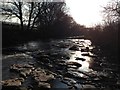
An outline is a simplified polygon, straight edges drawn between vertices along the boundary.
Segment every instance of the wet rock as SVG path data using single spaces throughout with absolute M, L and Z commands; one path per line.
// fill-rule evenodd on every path
M 31 74 L 32 70 L 34 70 L 34 67 L 32 65 L 26 64 L 13 64 L 12 66 L 11 64 L 10 71 L 14 72 L 18 72 L 20 76 L 21 77 L 26 78 L 29 74 L 30 76 L 30 72 Z
M 83 85 L 83 90 L 92 90 L 97 88 L 93 85 L 87 84 L 85 85 Z
M 23 67 L 19 64 L 14 64 L 10 66 L 10 71 L 15 72 L 19 72 L 21 70 L 19 68 Z
M 52 64 L 48 64 L 49 67 L 52 68 L 53 68 L 53 65 Z
M 74 85 L 75 90 L 78 89 L 82 89 L 82 85 L 77 83 L 75 84 Z
M 80 54 L 83 56 L 89 56 L 90 55 L 89 52 L 85 52 L 85 53 Z
M 32 89 L 28 89 L 27 87 L 20 87 L 19 90 L 30 90 Z
M 68 86 L 68 89 L 70 90 L 74 90 L 76 89 L 72 86 Z
M 11 79 L 2 81 L 2 85 L 4 90 L 10 89 L 8 90 L 12 89 L 15 90 L 15 88 L 19 88 L 22 84 L 22 82 L 25 80 L 21 78 L 14 78 L 16 79 Z
M 65 81 L 66 81 L 72 84 L 76 84 L 77 82 L 74 80 L 70 78 L 65 77 L 64 80 Z
M 76 61 L 77 60 L 85 61 L 86 59 L 78 57 L 76 57 Z
M 35 68 L 33 66 L 28 64 L 24 64 L 23 67 L 24 68 Z
M 50 57 L 54 57 L 58 56 L 58 53 L 50 53 L 50 55 L 49 53 Z
M 68 49 L 70 50 L 79 51 L 79 47 L 77 45 L 73 45 L 73 46 Z
M 89 52 L 89 50 L 90 52 L 89 47 L 83 47 L 82 49 L 81 47 L 81 52 Z
M 46 82 L 53 78 L 54 77 L 48 76 L 46 76 L 46 75 L 42 73 L 43 74 L 41 74 L 38 76 L 34 77 L 35 81 L 40 82 Z
M 52 74 L 47 74 L 44 70 L 39 68 L 40 69 L 35 69 L 37 70 L 33 71 L 32 76 L 36 82 L 46 82 L 55 78 L 54 77 Z
M 68 77 L 71 78 L 72 76 L 72 78 L 76 76 L 74 75 L 73 74 L 73 73 L 69 71 L 65 73 L 64 72 L 64 77 Z
M 58 63 L 59 66 L 66 66 L 66 63 Z
M 22 72 L 20 72 L 20 77 L 26 78 L 27 77 L 26 73 Z
M 43 82 L 39 82 L 38 87 L 39 88 L 51 88 L 50 84 L 48 83 Z
M 43 54 L 45 55 L 41 55 L 40 54 L 39 59 L 47 58 L 50 58 L 49 55 Z
M 62 43 L 58 45 L 60 48 L 66 48 L 70 45 L 63 43 Z
M 24 69 L 29 69 L 27 68 L 31 69 L 35 69 L 34 68 L 32 65 L 26 64 L 13 64 L 12 66 L 11 64 L 10 71 L 17 72 L 19 72 Z
M 82 65 L 80 63 L 71 61 L 69 61 L 65 64 L 69 65 L 78 66 L 76 67 L 81 67 Z
M 60 90 L 64 89 L 67 89 L 69 87 L 67 85 L 60 80 L 58 79 L 54 79 L 56 80 L 53 80 L 50 82 L 51 86 L 51 88 L 56 89 L 62 89 Z
M 36 63 L 30 62 L 28 62 L 28 64 L 34 66 L 35 64 Z

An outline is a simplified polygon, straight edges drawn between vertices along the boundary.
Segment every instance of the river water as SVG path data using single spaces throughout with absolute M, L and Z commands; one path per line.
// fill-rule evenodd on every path
M 40 67 L 50 71 L 56 74 L 56 79 L 50 83 L 52 83 L 52 88 L 67 88 L 71 86 L 73 86 L 77 89 L 83 88 L 91 88 L 104 89 L 106 90 L 106 88 L 109 90 L 119 90 L 120 88 L 120 73 L 119 68 L 120 70 L 120 65 L 116 63 L 114 63 L 114 60 L 109 60 L 115 58 L 110 58 L 109 56 L 105 56 L 100 54 L 101 50 L 95 46 L 94 46 L 90 40 L 86 39 L 60 39 L 52 40 L 54 39 L 50 39 L 48 40 L 32 41 L 12 47 L 7 48 L 3 48 L 2 65 L 2 79 L 5 80 L 12 78 L 19 77 L 16 73 L 10 72 L 9 69 L 12 64 L 21 64 L 34 63 L 36 67 Z M 25 85 L 30 84 L 28 80 L 25 84 Z

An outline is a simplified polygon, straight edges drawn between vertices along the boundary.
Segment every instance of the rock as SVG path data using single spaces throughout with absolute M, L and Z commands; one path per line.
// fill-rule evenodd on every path
M 89 52 L 85 52 L 85 53 L 80 54 L 83 56 L 89 56 L 90 55 Z
M 20 87 L 19 90 L 30 90 L 32 89 L 28 89 L 27 87 Z
M 67 81 L 72 84 L 76 84 L 77 82 L 74 80 L 70 78 L 65 77 L 64 80 L 65 81 Z
M 33 66 L 28 64 L 24 64 L 23 67 L 24 68 L 33 68 Z
M 53 80 L 50 82 L 52 90 L 53 89 L 62 89 L 60 90 L 64 89 L 67 89 L 68 88 L 67 84 L 63 83 L 61 80 L 57 79 Z
M 70 59 L 70 57 L 66 57 L 66 59 Z
M 87 85 L 83 85 L 83 89 L 81 90 L 92 90 L 97 88 L 93 85 L 85 84 Z
M 52 64 L 48 64 L 49 67 L 52 68 L 53 68 L 53 65 Z
M 46 58 L 50 58 L 49 55 L 43 54 L 45 55 L 40 55 L 39 59 L 40 58 L 41 59 Z
M 89 50 L 90 52 L 89 47 L 83 47 L 82 49 L 81 47 L 81 52 L 89 52 Z
M 40 74 L 39 75 L 39 76 L 34 77 L 35 81 L 40 82 L 46 82 L 52 79 L 53 78 L 55 78 L 53 76 L 49 75 L 48 76 L 42 73 Z
M 50 84 L 48 83 L 43 82 L 39 82 L 38 87 L 41 88 L 51 88 Z
M 27 77 L 26 73 L 22 72 L 20 72 L 20 77 L 26 78 Z
M 74 85 L 75 90 L 77 90 L 82 89 L 82 85 L 77 83 L 75 84 Z
M 30 62 L 28 62 L 28 64 L 34 66 L 35 64 L 36 63 Z
M 50 74 L 46 74 L 46 72 L 42 69 L 38 68 L 40 69 L 35 69 L 37 70 L 33 71 L 32 75 L 35 81 L 38 82 L 46 82 L 52 79 L 54 79 L 54 75 Z
M 24 69 L 29 69 L 27 68 L 31 69 L 35 69 L 34 68 L 32 65 L 26 64 L 13 64 L 12 66 L 11 64 L 10 71 L 17 72 L 19 72 Z
M 20 80 L 22 84 L 25 80 L 24 78 L 18 78 L 18 80 Z
M 14 64 L 10 66 L 10 71 L 15 72 L 19 72 L 21 70 L 18 68 L 21 68 L 21 65 L 17 64 Z
M 14 78 L 16 79 L 11 79 L 2 81 L 2 85 L 4 90 L 11 89 L 15 90 L 15 88 L 18 88 L 22 85 L 23 79 L 19 78 L 21 79 L 18 78 Z
M 85 61 L 87 59 L 76 57 L 76 61 L 77 60 Z
M 63 43 L 62 43 L 58 45 L 60 46 L 58 47 L 62 48 L 66 48 L 70 45 Z
M 14 64 L 10 67 L 10 71 L 14 72 L 18 72 L 20 76 L 21 77 L 26 78 L 29 74 L 30 76 L 30 72 L 31 74 L 32 70 L 34 70 L 34 67 L 32 65 L 26 64 Z
M 77 62 L 70 61 L 65 64 L 70 65 L 76 66 L 79 67 L 83 66 L 81 64 Z
M 76 89 L 72 86 L 68 86 L 68 89 L 70 90 L 74 90 Z
M 73 45 L 73 46 L 68 49 L 70 50 L 79 51 L 79 47 L 77 45 Z

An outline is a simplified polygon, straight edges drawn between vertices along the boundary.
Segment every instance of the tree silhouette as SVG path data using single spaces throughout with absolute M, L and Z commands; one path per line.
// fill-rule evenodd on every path
M 21 29 L 23 29 L 23 11 L 22 13 L 23 2 L 22 2 L 15 0 L 12 2 L 4 2 L 2 8 L 1 8 L 3 12 L 1 13 L 4 15 L 5 15 L 10 18 L 16 17 L 19 18 L 21 26 Z
M 65 9 L 65 3 L 63 2 L 43 2 L 43 4 L 42 2 L 40 6 L 42 7 L 39 7 L 39 12 L 40 12 L 37 19 L 37 24 L 36 22 L 37 26 L 44 27 L 45 25 L 45 27 L 53 24 L 55 20 L 62 17 L 62 15 L 66 14 L 64 13 Z M 59 13 L 59 18 L 58 16 Z
M 107 4 L 107 6 L 105 6 L 103 11 L 104 13 L 104 15 L 106 19 L 105 18 L 106 23 L 111 24 L 109 23 L 115 22 L 119 22 L 120 18 L 120 1 L 118 0 L 114 0 L 116 1 L 112 1 Z

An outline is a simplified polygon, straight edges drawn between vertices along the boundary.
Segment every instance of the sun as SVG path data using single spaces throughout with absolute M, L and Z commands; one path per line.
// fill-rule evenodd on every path
M 94 26 L 92 25 L 97 24 L 101 22 L 102 20 L 103 19 L 101 14 L 102 6 L 103 6 L 110 0 L 66 0 L 67 7 L 70 9 L 70 13 L 71 15 L 78 24 L 81 24 L 89 27 L 90 26 Z

